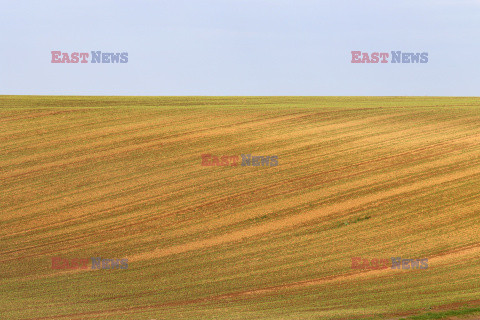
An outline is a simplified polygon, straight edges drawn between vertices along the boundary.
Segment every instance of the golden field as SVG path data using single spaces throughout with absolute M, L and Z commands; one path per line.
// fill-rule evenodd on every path
M 364 97 L 96 97 L 0 96 L 0 319 L 340 319 L 480 319 L 480 98 Z M 428 258 L 428 269 L 352 269 L 352 257 L 372 258 Z M 95 257 L 128 259 L 128 269 L 52 269 L 52 256 L 70 259 Z M 202 166 L 201 154 L 278 156 L 278 166 Z

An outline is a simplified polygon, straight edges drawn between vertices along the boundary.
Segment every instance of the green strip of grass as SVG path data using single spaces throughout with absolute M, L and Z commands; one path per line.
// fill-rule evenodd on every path
M 434 312 L 429 312 L 425 314 L 412 316 L 407 318 L 403 318 L 399 320 L 409 320 L 407 319 L 416 320 L 425 320 L 440 319 L 444 319 L 448 317 L 457 316 L 473 315 L 477 313 L 480 313 L 480 307 L 476 307 L 474 308 L 465 308 L 458 310 L 451 310 L 433 313 Z

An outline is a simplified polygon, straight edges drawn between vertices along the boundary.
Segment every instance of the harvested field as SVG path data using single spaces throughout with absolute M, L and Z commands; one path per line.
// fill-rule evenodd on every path
M 480 319 L 480 98 L 390 97 L 92 97 L 0 96 L 0 319 L 323 319 Z M 278 166 L 202 166 L 201 154 L 278 156 Z M 128 259 L 128 269 L 52 269 L 52 257 Z M 393 257 L 428 259 L 428 269 L 352 269 L 352 257 L 389 260 Z

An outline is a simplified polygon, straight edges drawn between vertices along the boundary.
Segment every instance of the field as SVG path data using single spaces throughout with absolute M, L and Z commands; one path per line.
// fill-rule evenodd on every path
M 480 98 L 366 97 L 88 97 L 0 96 L 0 319 L 276 319 L 480 319 Z M 201 154 L 278 156 L 278 166 L 202 166 Z M 52 257 L 68 259 L 99 257 L 110 259 L 128 259 L 128 269 L 52 269 Z M 353 256 L 370 259 L 428 259 L 428 269 L 352 269 Z

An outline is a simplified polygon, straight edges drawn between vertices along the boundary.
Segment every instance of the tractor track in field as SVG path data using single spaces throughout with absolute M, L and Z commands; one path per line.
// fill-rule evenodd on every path
M 165 218 L 165 217 L 175 215 L 186 213 L 193 209 L 204 208 L 234 199 L 239 198 L 257 191 L 265 191 L 266 186 L 252 190 L 249 190 L 199 205 L 192 208 L 186 208 L 164 215 L 143 219 L 134 223 L 123 224 L 120 226 L 105 229 L 105 231 L 115 231 Z M 272 189 L 286 184 L 324 175 L 329 173 L 346 171 L 349 168 L 362 166 L 366 164 L 379 162 L 410 154 L 431 148 L 421 148 L 400 154 L 357 163 L 347 166 L 326 171 L 307 176 L 290 179 L 273 184 L 268 185 L 268 189 Z M 60 240 L 13 250 L 0 252 L 0 256 L 19 252 L 36 248 L 47 247 L 54 244 L 67 243 L 76 240 L 84 239 L 90 237 L 87 235 L 83 235 L 63 240 Z M 362 175 L 369 172 L 375 172 L 377 168 L 370 169 L 361 171 L 350 174 L 321 181 L 321 183 L 329 183 Z M 11 261 L 43 255 L 43 252 L 35 255 L 29 255 L 10 259 L 0 260 L 2 262 Z M 277 193 L 272 196 L 279 196 L 288 194 L 299 191 L 296 189 L 294 190 L 289 190 Z M 135 206 L 140 203 L 145 204 L 145 199 L 143 198 L 135 203 L 124 205 L 119 208 L 124 208 L 128 206 Z M 439 153 L 415 159 L 416 161 L 431 158 L 440 155 L 444 155 L 444 153 Z M 50 228 L 56 225 L 63 225 L 65 221 L 55 223 L 47 225 Z M 382 168 L 394 167 L 398 164 L 395 163 L 390 165 L 382 166 Z M 82 217 L 68 220 L 69 222 L 82 219 Z M 30 232 L 35 229 L 29 229 L 22 232 L 23 233 Z M 150 201 L 157 201 L 157 197 L 153 197 Z M 107 208 L 105 212 L 118 208 Z M 85 242 L 85 246 L 91 244 L 90 242 Z M 91 213 L 84 216 L 87 217 L 91 216 Z M 12 233 L 8 237 L 18 234 Z M 102 214 L 100 211 L 94 214 Z M 243 206 L 240 203 L 238 207 Z M 41 229 L 42 227 L 36 228 Z M 464 148 L 459 148 L 459 150 Z
M 388 268 L 380 269 L 356 271 L 343 274 L 329 276 L 308 280 L 300 281 L 284 284 L 228 293 L 201 298 L 178 301 L 176 301 L 124 308 L 115 308 L 107 310 L 95 311 L 45 317 L 27 318 L 22 320 L 26 320 L 68 319 L 73 317 L 92 318 L 109 315 L 140 312 L 145 310 L 158 309 L 196 304 L 202 304 L 227 300 L 248 299 L 253 299 L 272 294 L 275 295 L 286 294 L 285 291 L 299 289 L 299 290 L 314 286 L 318 286 L 345 281 L 357 281 L 363 279 L 377 278 L 380 276 L 385 277 L 389 277 L 406 272 L 412 271 L 401 271 Z M 434 255 L 429 258 L 430 267 L 453 260 L 469 255 L 477 256 L 480 252 L 480 244 L 477 243 L 466 246 L 450 250 L 446 252 Z M 122 295 L 108 298 L 103 298 L 95 301 L 114 300 L 123 297 L 130 297 L 127 295 Z M 147 295 L 156 293 L 156 291 L 144 292 L 143 295 Z M 416 270 L 413 272 L 420 272 L 423 270 Z M 137 294 L 132 296 L 139 296 Z M 457 306 L 462 304 L 458 303 Z
M 368 99 L 305 99 L 301 108 L 275 110 L 276 102 L 265 98 L 253 101 L 269 108 L 188 108 L 188 102 L 209 98 L 167 100 L 182 108 L 143 108 L 125 98 L 115 102 L 123 108 L 79 109 L 80 104 L 95 106 L 94 98 L 68 99 L 68 108 L 29 108 L 0 110 L 0 227 L 0 272 L 2 291 L 1 318 L 32 320 L 61 319 L 133 319 L 216 318 L 217 312 L 225 312 L 225 319 L 276 317 L 282 319 L 318 317 L 351 320 L 369 316 L 391 319 L 460 308 L 467 302 L 480 303 L 478 292 L 478 259 L 480 255 L 479 212 L 480 142 L 478 99 L 411 100 L 400 98 Z M 257 168 L 202 167 L 200 154 L 225 154 L 279 155 L 281 166 Z M 81 257 L 128 258 L 129 270 L 51 269 L 51 257 Z M 428 258 L 428 269 L 351 269 L 351 257 L 381 257 Z M 55 98 L 25 99 L 29 104 L 55 106 Z M 211 99 L 220 106 L 230 99 Z M 332 102 L 337 107 L 321 109 Z
M 290 120 L 303 117 L 305 112 L 298 112 L 302 115 L 285 115 L 259 120 L 257 119 L 233 124 L 217 126 L 213 128 L 201 129 L 151 139 L 134 145 L 100 151 L 93 155 L 86 155 L 78 156 L 73 159 L 55 161 L 40 165 L 33 166 L 26 169 L 15 169 L 0 177 L 4 179 L 8 179 L 22 177 L 38 172 L 49 169 L 60 168 L 64 168 L 71 165 L 76 165 L 90 161 L 112 157 L 126 153 L 154 147 L 185 140 L 199 138 L 201 133 L 209 133 L 202 137 L 219 135 L 220 132 L 225 133 L 225 129 L 240 130 L 239 126 L 246 126 L 243 129 L 251 127 L 247 125 L 258 126 L 262 126 L 266 124 Z M 99 143 L 105 147 L 111 145 L 111 141 Z M 61 156 L 63 154 L 53 153 L 55 157 Z M 82 149 L 87 146 L 82 146 Z

